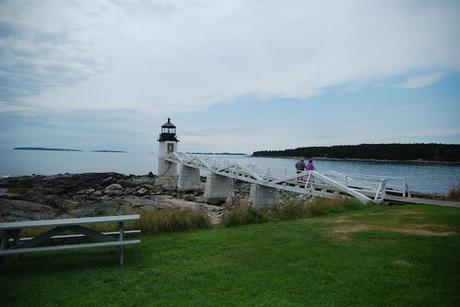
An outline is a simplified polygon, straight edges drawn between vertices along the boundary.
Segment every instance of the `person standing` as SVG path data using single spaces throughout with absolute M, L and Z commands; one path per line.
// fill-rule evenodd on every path
M 315 170 L 315 167 L 312 160 L 309 160 L 308 164 L 306 165 L 306 169 L 307 171 L 311 171 Z
M 300 173 L 306 170 L 306 165 L 304 161 L 305 161 L 304 158 L 301 158 L 300 161 L 299 161 L 295 164 L 296 172 L 299 173 Z

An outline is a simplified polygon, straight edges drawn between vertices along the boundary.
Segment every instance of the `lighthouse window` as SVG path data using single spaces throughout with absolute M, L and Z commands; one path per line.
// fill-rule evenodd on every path
M 170 144 L 172 143 L 168 144 L 167 145 L 167 149 L 168 153 L 175 151 L 174 150 L 174 144 Z

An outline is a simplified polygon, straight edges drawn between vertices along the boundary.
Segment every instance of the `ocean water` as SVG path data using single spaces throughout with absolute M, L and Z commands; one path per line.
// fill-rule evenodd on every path
M 46 175 L 65 173 L 102 172 L 114 172 L 139 175 L 146 174 L 150 171 L 157 174 L 157 155 L 153 153 L 113 153 L 38 151 L 0 150 L 0 176 L 12 176 L 37 174 Z M 371 175 L 405 177 L 409 185 L 410 190 L 420 192 L 446 194 L 450 188 L 456 185 L 460 185 L 460 165 L 447 164 L 397 163 L 364 162 L 352 161 L 314 161 L 316 169 L 321 172 L 325 172 L 333 170 L 341 173 Z M 213 156 L 217 158 L 249 164 L 253 164 L 263 169 L 270 167 L 271 173 L 275 175 L 289 174 L 294 172 L 295 159 L 265 158 L 260 158 L 245 156 Z

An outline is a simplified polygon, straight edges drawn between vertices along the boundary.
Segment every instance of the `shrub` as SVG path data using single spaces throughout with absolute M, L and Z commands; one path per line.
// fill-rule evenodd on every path
M 227 227 L 238 225 L 260 223 L 268 221 L 268 217 L 266 214 L 265 210 L 261 209 L 257 209 L 250 206 L 240 206 L 242 207 L 237 207 L 230 210 L 226 212 L 222 218 L 221 224 Z
M 223 216 L 221 224 L 227 227 L 245 224 L 259 223 L 271 220 L 275 221 L 280 220 L 285 220 L 311 217 L 347 211 L 362 208 L 365 206 L 358 201 L 353 199 L 340 198 L 334 199 L 315 198 L 311 201 L 302 201 L 298 200 L 289 202 L 278 206 L 270 210 L 264 209 L 259 209 L 248 206 L 240 207 L 235 208 L 229 211 Z
M 307 215 L 306 204 L 305 202 L 291 202 L 293 203 L 289 203 L 281 205 L 276 207 L 271 210 L 270 215 L 273 219 L 278 220 L 286 220 L 300 218 L 304 217 Z
M 452 187 L 449 191 L 447 197 L 449 200 L 456 201 L 460 201 L 460 185 L 459 185 Z
M 328 199 L 320 198 L 316 198 L 311 202 L 306 204 L 311 217 L 312 216 L 324 215 L 331 213 L 337 213 L 362 208 L 365 206 L 357 200 L 355 199 L 340 198 Z
M 162 209 L 142 213 L 138 226 L 143 233 L 161 233 L 175 231 L 180 231 L 188 229 L 201 228 L 209 228 L 210 224 L 210 220 L 206 213 L 199 211 Z
M 167 232 L 180 231 L 190 229 L 209 228 L 211 224 L 208 215 L 202 211 L 184 210 L 160 209 L 162 210 L 148 211 L 142 212 L 139 221 L 132 221 L 124 223 L 124 230 L 140 229 L 144 233 L 149 233 L 154 234 Z M 83 225 L 100 232 L 110 232 L 118 230 L 118 226 L 114 223 L 98 223 L 100 224 Z M 21 233 L 21 237 L 32 236 L 36 236 L 46 231 L 50 230 L 50 228 L 26 228 Z M 128 211 L 124 214 L 136 214 L 136 211 Z M 73 231 L 64 231 L 63 234 L 73 234 Z
M 340 198 L 332 199 L 316 198 L 311 201 L 296 202 L 292 202 L 275 208 L 270 212 L 270 216 L 274 219 L 284 220 L 289 219 L 312 217 L 332 213 L 336 213 L 363 207 L 363 204 L 353 199 Z

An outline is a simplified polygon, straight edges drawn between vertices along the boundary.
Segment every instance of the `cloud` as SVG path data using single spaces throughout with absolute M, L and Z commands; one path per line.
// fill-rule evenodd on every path
M 413 89 L 430 85 L 435 82 L 441 79 L 442 78 L 442 74 L 438 73 L 428 73 L 430 74 L 426 74 L 414 76 L 407 78 L 405 82 L 400 85 L 401 88 Z
M 206 1 L 195 0 L 191 1 L 65 1 L 1 2 L 0 7 L 0 112 L 7 102 L 9 109 L 19 102 L 29 107 L 63 109 L 134 109 L 161 113 L 194 110 L 245 96 L 261 100 L 277 97 L 307 98 L 316 95 L 328 87 L 344 83 L 361 83 L 372 82 L 422 69 L 435 69 L 440 75 L 447 70 L 458 70 L 460 66 L 460 41 L 456 39 L 460 25 L 457 14 L 460 4 L 454 1 L 422 3 L 411 1 L 335 1 L 325 4 L 314 1 Z M 403 86 L 414 87 L 436 79 L 432 74 L 431 78 L 408 79 Z

